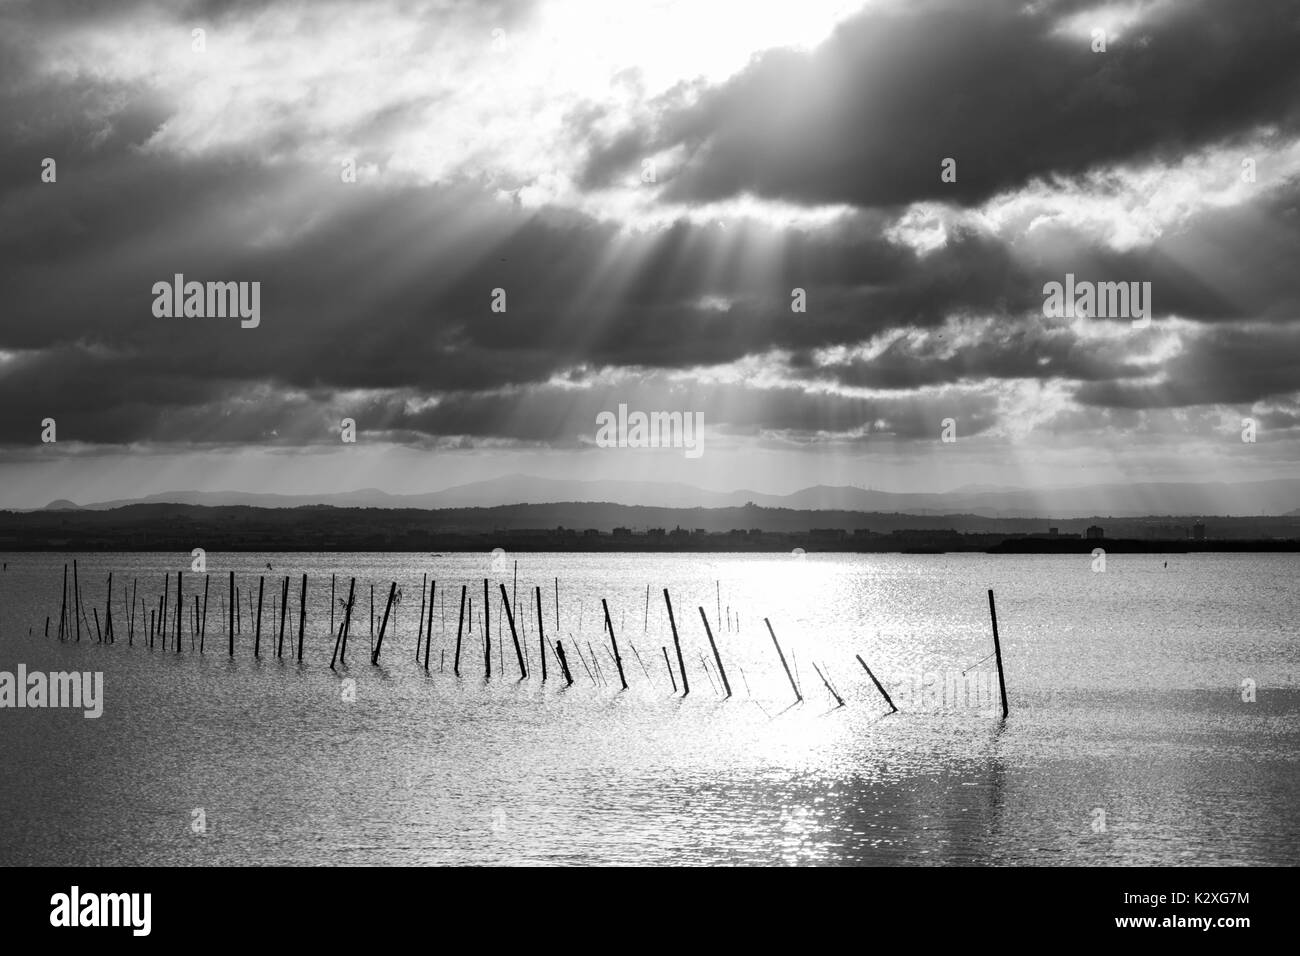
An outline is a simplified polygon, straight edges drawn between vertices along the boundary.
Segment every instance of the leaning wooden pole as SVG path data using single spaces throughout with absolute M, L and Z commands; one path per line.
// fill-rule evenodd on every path
M 379 660 L 382 645 L 391 609 L 396 591 L 396 582 L 393 580 L 385 608 L 378 638 L 372 656 L 372 665 L 377 665 Z
M 689 684 L 684 664 L 684 660 L 668 590 L 665 587 L 663 591 L 675 645 L 679 668 L 682 679 L 682 697 L 689 695 Z
M 854 655 L 870 678 L 877 689 L 891 708 L 891 713 L 897 713 L 898 709 L 883 686 L 860 655 Z
M 616 664 L 620 679 L 623 690 L 629 689 L 626 681 L 620 653 L 612 624 L 606 599 L 602 597 L 601 601 L 605 619 L 610 638 Z
M 560 663 L 563 675 L 566 682 L 566 686 L 572 686 L 573 682 L 561 641 L 557 640 L 555 643 L 555 649 L 557 658 Z
M 339 659 L 340 663 L 346 665 L 346 651 L 348 638 L 350 634 L 350 621 L 354 607 L 355 595 L 355 577 L 350 579 L 348 600 L 344 613 L 344 618 L 342 624 L 342 639 Z
M 344 621 L 340 621 L 336 637 L 336 641 L 330 665 L 332 671 L 335 667 L 336 662 L 340 660 L 341 654 L 340 648 L 345 645 L 345 630 L 348 621 L 348 617 L 345 613 Z M 351 588 L 349 594 L 348 606 L 349 610 L 354 593 L 355 578 L 353 578 Z
M 206 627 L 206 622 L 208 611 L 210 575 L 205 573 L 204 593 L 200 626 L 200 653 L 203 653 L 205 639 Z
M 706 632 L 724 688 L 726 692 L 726 698 L 732 697 L 732 691 L 720 655 L 710 628 L 705 609 L 699 605 L 699 610 Z
M 465 615 L 465 607 L 467 591 L 467 586 L 462 584 L 462 590 L 457 635 L 453 672 L 459 678 L 459 667 L 461 652 L 463 631 Z
M 427 572 L 422 575 L 421 602 L 420 614 L 416 629 L 417 637 L 417 645 L 415 651 L 415 659 L 419 662 L 421 642 L 424 630 L 424 622 L 425 606 L 428 581 Z
M 774 643 L 784 670 L 789 681 L 796 696 L 797 702 L 802 702 L 803 698 L 787 664 L 786 660 L 769 620 L 766 617 L 764 620 Z
M 285 623 L 287 615 L 287 601 L 289 582 L 289 577 L 286 575 L 283 580 L 280 607 L 280 622 L 276 656 L 278 658 L 282 657 L 283 643 L 284 639 Z
M 669 675 L 673 693 L 675 694 L 677 690 L 675 678 L 671 665 L 666 646 L 662 646 L 663 654 L 667 671 Z
M 1009 714 L 1009 710 L 1006 691 L 1002 658 L 998 631 L 993 589 L 988 589 L 988 597 L 992 628 L 1003 715 L 1004 720 Z
M 815 661 L 812 661 L 812 666 L 828 691 L 837 700 L 837 707 L 841 707 L 845 706 L 845 702 L 835 690 L 817 665 Z
M 527 678 L 527 671 L 522 651 L 516 631 L 510 599 L 503 583 L 499 584 L 502 599 L 516 654 L 522 680 Z

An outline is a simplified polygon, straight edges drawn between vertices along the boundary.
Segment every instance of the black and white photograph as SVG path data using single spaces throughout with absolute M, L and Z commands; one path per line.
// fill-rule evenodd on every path
M 30 904 L 0 903 L 0 923 L 126 939 L 203 926 L 156 894 L 187 891 L 310 900 L 417 895 L 442 869 L 887 868 L 877 881 L 1061 894 L 1054 932 L 1244 944 L 1263 923 L 1241 877 L 1300 864 L 1300 4 L 1268 0 L 0 0 L 0 868 L 41 890 Z M 772 916 L 839 921 L 827 903 L 797 904 L 777 891 Z M 686 911 L 735 910 L 722 877 Z M 580 897 L 551 917 L 585 928 Z M 1068 879 L 1103 881 L 1071 899 Z

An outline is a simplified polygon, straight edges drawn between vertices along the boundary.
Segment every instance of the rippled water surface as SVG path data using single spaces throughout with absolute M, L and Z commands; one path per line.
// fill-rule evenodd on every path
M 1091 556 L 879 555 L 605 555 L 207 554 L 211 580 L 204 654 L 190 646 L 188 616 L 205 583 L 184 554 L 76 555 L 88 620 L 79 643 L 56 641 L 64 554 L 0 554 L 0 670 L 103 671 L 104 715 L 95 721 L 70 710 L 0 709 L 0 863 L 98 864 L 313 863 L 769 863 L 1294 864 L 1300 862 L 1299 557 L 1290 555 L 1110 556 L 1105 573 L 1093 573 Z M 165 572 L 185 571 L 186 615 L 182 652 L 146 648 L 138 610 L 135 646 L 127 646 L 125 585 L 155 607 Z M 358 595 L 346 663 L 331 673 L 330 574 L 339 575 L 340 598 L 355 575 Z M 559 578 L 559 627 L 576 683 L 565 690 L 552 656 L 542 685 L 534 588 L 539 587 L 546 638 L 556 638 L 556 582 Z M 437 578 L 429 672 L 415 658 L 422 574 Z M 1012 716 L 1000 720 L 986 589 L 994 589 Z M 370 585 L 379 621 L 391 581 L 403 592 L 384 639 L 380 667 L 370 666 Z M 662 589 L 670 590 L 691 695 L 673 697 L 663 650 L 678 667 Z M 113 571 L 116 645 L 96 645 L 92 608 L 104 618 L 107 572 Z M 224 607 L 230 570 L 236 571 L 244 612 L 230 659 Z M 521 682 L 497 584 L 505 583 L 531 674 Z M 452 674 L 462 584 L 473 602 L 473 630 L 462 635 L 461 678 Z M 483 578 L 491 579 L 492 680 L 483 679 Z M 608 600 L 629 687 L 621 693 L 599 600 Z M 698 608 L 707 614 L 735 696 L 725 701 Z M 293 661 L 302 573 L 309 574 L 304 662 Z M 285 659 L 275 659 L 282 577 L 291 576 Z M 798 706 L 763 620 L 769 618 L 805 700 Z M 260 660 L 253 660 L 257 575 L 266 575 Z M 854 655 L 867 662 L 902 709 L 892 716 Z M 839 708 L 813 664 L 846 702 Z

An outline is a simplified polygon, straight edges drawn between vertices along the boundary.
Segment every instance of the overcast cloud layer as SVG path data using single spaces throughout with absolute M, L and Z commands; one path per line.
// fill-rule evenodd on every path
M 971 1 L 745 4 L 159 2 L 0 2 L 0 469 L 3 506 L 37 506 L 58 495 L 86 501 L 158 490 L 172 478 L 216 490 L 423 490 L 508 472 L 666 479 L 777 491 L 818 481 L 948 489 L 970 481 L 1064 484 L 1081 476 L 1243 480 L 1293 475 L 1300 452 L 1300 10 L 1288 0 L 1117 3 Z M 703 412 L 710 450 L 696 462 L 672 451 L 623 454 L 594 447 L 596 414 L 619 407 Z M 179 272 L 189 279 L 261 282 L 261 325 L 248 330 L 232 319 L 155 317 L 152 287 Z M 1152 321 L 1043 316 L 1044 285 L 1069 273 L 1081 281 L 1151 283 Z M 272 488 L 257 457 L 298 449 L 311 466 Z M 205 475 L 159 472 L 158 461 L 219 452 L 228 464 Z M 355 418 L 362 450 L 340 445 L 341 418 Z M 57 420 L 58 444 L 40 443 L 44 418 Z M 957 443 L 939 442 L 945 418 L 956 420 Z M 1242 418 L 1257 422 L 1257 442 L 1241 442 Z M 506 312 L 492 312 L 494 289 L 505 290 Z M 55 160 L 56 182 L 41 181 L 45 159 Z M 412 450 L 438 464 L 411 470 Z

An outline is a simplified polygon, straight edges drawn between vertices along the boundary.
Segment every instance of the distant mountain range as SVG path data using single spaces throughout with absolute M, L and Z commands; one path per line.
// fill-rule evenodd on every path
M 44 510 L 103 510 L 144 503 L 283 508 L 317 505 L 398 509 L 442 509 L 581 502 L 677 508 L 734 508 L 750 503 L 765 507 L 812 511 L 840 511 L 934 515 L 960 513 L 998 518 L 1073 518 L 1093 516 L 1133 517 L 1155 515 L 1300 515 L 1300 478 L 1236 483 L 1144 483 L 1093 485 L 1039 490 L 971 485 L 943 493 L 896 493 L 849 486 L 813 486 L 783 496 L 750 491 L 717 492 L 680 484 L 606 480 L 576 481 L 513 475 L 427 493 L 397 496 L 374 488 L 339 494 L 305 495 L 182 491 L 80 505 L 64 500 L 52 502 Z

